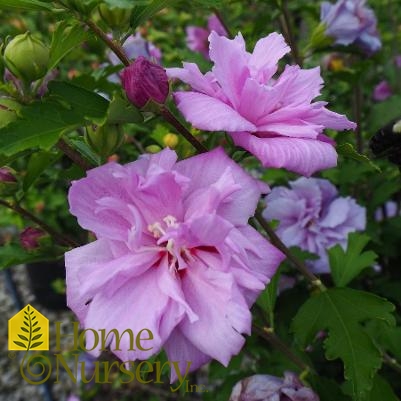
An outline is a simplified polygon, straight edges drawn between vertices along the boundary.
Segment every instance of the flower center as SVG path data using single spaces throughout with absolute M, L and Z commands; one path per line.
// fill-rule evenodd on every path
M 175 217 L 171 215 L 168 215 L 162 219 L 163 223 L 158 221 L 148 225 L 148 231 L 152 233 L 153 237 L 157 240 L 157 244 L 165 249 L 168 255 L 169 269 L 176 271 L 181 270 L 186 268 L 188 263 L 192 258 L 190 252 L 184 244 L 183 246 L 184 239 L 180 229 L 180 225 Z

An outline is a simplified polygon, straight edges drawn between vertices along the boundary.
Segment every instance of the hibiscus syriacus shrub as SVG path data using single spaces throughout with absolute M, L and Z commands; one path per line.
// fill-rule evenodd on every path
M 351 0 L 315 2 L 263 1 L 249 2 L 209 1 L 26 0 L 0 1 L 2 24 L 0 112 L 1 269 L 34 262 L 62 260 L 66 275 L 52 287 L 64 292 L 71 319 L 85 336 L 76 350 L 64 350 L 69 363 L 81 361 L 77 379 L 65 384 L 71 400 L 143 400 L 394 401 L 401 393 L 400 301 L 401 183 L 399 168 L 401 164 L 400 7 L 394 2 Z M 109 372 L 99 373 L 99 366 L 110 366 Z M 58 380 L 53 371 L 48 380 Z

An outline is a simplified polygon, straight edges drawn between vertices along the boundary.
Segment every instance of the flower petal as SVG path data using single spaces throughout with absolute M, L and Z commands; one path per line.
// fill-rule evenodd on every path
M 250 76 L 248 66 L 249 53 L 246 52 L 244 39 L 240 33 L 232 40 L 219 35 L 214 31 L 209 35 L 210 47 L 210 57 L 214 64 L 212 70 L 218 82 L 235 109 L 239 106 L 243 86 L 247 78 Z
M 244 130 L 252 132 L 256 131 L 256 126 L 243 117 L 236 111 L 228 105 L 215 98 L 200 93 L 190 92 L 176 92 L 175 95 L 177 106 L 186 119 L 195 127 L 201 129 L 209 131 L 233 131 Z
M 230 195 L 218 208 L 216 212 L 234 225 L 240 225 L 247 224 L 248 220 L 253 214 L 261 194 L 268 192 L 268 187 L 264 185 L 252 177 L 227 156 L 222 148 L 217 148 L 215 150 L 178 162 L 175 169 L 181 174 L 192 179 L 184 194 L 186 199 L 185 203 L 188 204 L 189 200 L 188 195 L 197 190 L 205 191 L 212 186 L 218 183 L 218 188 L 220 192 L 231 191 Z M 220 180 L 222 173 L 228 169 L 236 186 L 240 186 L 240 190 L 232 192 L 232 182 L 225 180 Z
M 256 79 L 259 83 L 266 84 L 270 78 L 274 75 L 277 70 L 277 63 L 282 57 L 290 51 L 290 47 L 286 43 L 282 35 L 274 32 L 268 35 L 268 36 L 257 41 L 253 52 L 249 60 L 249 65 L 251 72 L 251 76 Z
M 246 149 L 257 157 L 262 163 L 264 167 L 285 168 L 303 175 L 308 176 L 312 175 L 314 172 L 336 166 L 337 162 L 337 154 L 333 146 L 327 143 L 311 139 L 277 137 L 269 138 L 260 138 L 245 132 L 231 133 L 235 144 Z

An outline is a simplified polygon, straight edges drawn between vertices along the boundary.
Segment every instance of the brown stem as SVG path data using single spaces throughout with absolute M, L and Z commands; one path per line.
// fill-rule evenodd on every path
M 303 61 L 300 55 L 298 47 L 293 34 L 290 14 L 288 10 L 287 4 L 287 0 L 282 1 L 281 11 L 282 13 L 280 17 L 280 21 L 284 34 L 289 45 L 294 59 L 297 64 L 302 67 Z
M 268 341 L 273 347 L 277 349 L 285 355 L 287 356 L 287 358 L 297 365 L 301 370 L 306 371 L 313 372 L 313 369 L 309 366 L 301 359 L 275 334 L 271 328 L 265 327 L 262 328 L 255 325 L 253 325 L 253 330 L 261 337 Z
M 164 104 L 160 109 L 160 113 L 168 123 L 174 127 L 188 142 L 192 144 L 199 153 L 203 153 L 208 151 L 208 149 L 195 138 L 180 122 L 170 111 Z
M 77 247 L 80 246 L 77 242 L 61 234 L 56 231 L 51 227 L 41 220 L 35 216 L 30 212 L 17 204 L 12 204 L 4 200 L 0 200 L 0 204 L 17 213 L 23 217 L 30 220 L 35 223 L 45 231 L 51 235 L 57 243 L 63 246 Z
M 75 150 L 66 142 L 61 137 L 57 143 L 57 147 L 68 157 L 76 164 L 80 167 L 85 171 L 90 169 L 94 167 L 80 155 L 80 153 Z
M 268 235 L 270 237 L 271 243 L 275 246 L 286 255 L 286 256 L 293 264 L 311 283 L 313 285 L 322 291 L 324 291 L 325 287 L 319 278 L 312 273 L 303 262 L 296 257 L 281 240 L 276 234 L 263 217 L 261 211 L 257 210 L 255 214 L 255 218 Z
M 85 22 L 87 25 L 95 34 L 97 36 L 113 51 L 125 66 L 129 66 L 130 65 L 130 61 L 126 55 L 124 49 L 118 44 L 110 38 L 108 37 L 106 33 L 101 30 L 94 22 L 90 20 L 86 20 Z

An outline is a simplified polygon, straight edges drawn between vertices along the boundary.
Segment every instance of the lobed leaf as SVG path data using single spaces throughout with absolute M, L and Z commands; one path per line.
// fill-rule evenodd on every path
M 370 240 L 368 235 L 357 233 L 350 233 L 348 237 L 348 244 L 345 252 L 340 245 L 337 245 L 328 250 L 328 254 L 329 258 L 331 271 L 334 282 L 337 287 L 344 287 L 364 270 L 364 269 L 373 265 L 377 257 L 376 253 L 372 251 L 367 251 L 363 252 L 363 249 Z
M 361 401 L 372 386 L 372 379 L 382 363 L 381 354 L 371 339 L 360 324 L 368 320 L 375 319 L 381 320 L 392 326 L 395 322 L 392 313 L 394 306 L 384 299 L 369 293 L 346 288 L 333 288 L 318 294 L 307 300 L 298 312 L 293 321 L 292 327 L 297 341 L 304 347 L 313 342 L 314 337 L 320 330 L 328 330 L 328 336 L 324 342 L 326 357 L 329 361 L 339 358 L 344 362 L 344 375 L 346 380 L 350 382 L 352 395 L 355 401 Z

